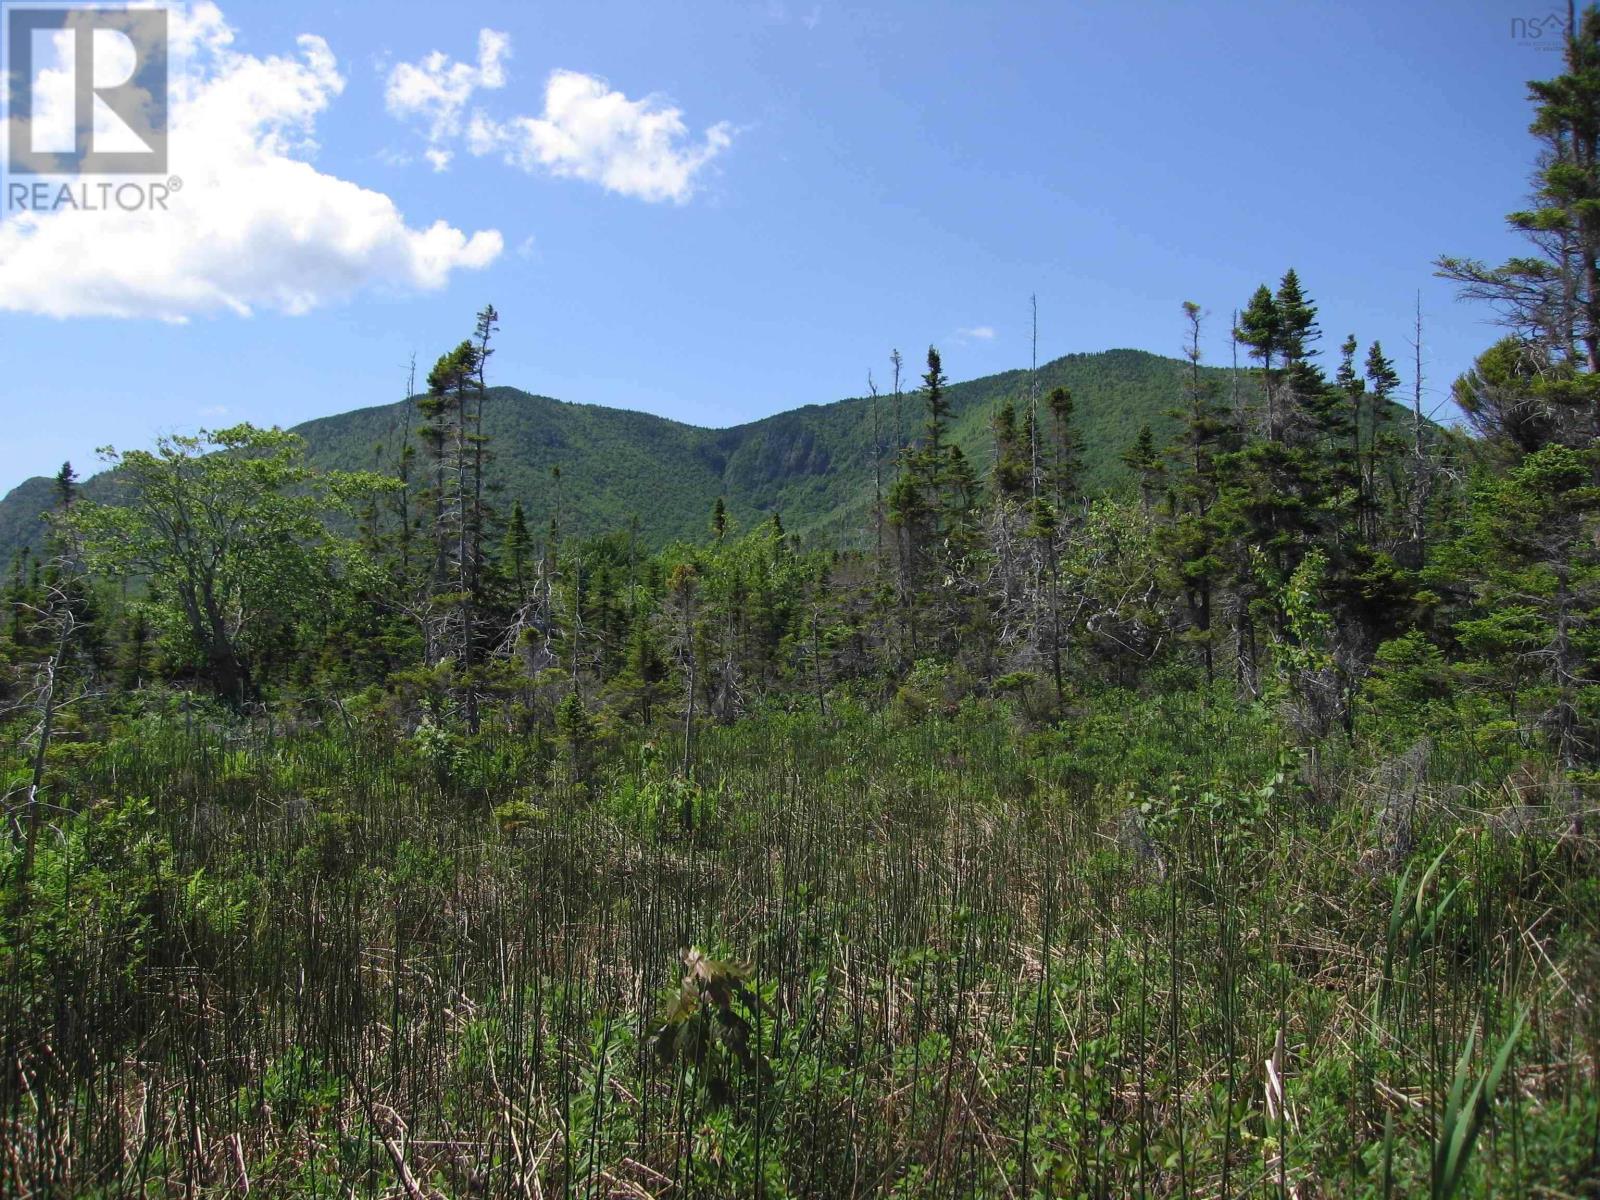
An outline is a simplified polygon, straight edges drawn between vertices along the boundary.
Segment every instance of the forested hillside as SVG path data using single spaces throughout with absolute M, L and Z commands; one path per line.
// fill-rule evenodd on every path
M 1531 182 L 1493 180 L 1528 248 L 1503 265 L 1446 255 L 1434 267 L 1505 326 L 1452 388 L 1465 428 L 1434 427 L 1397 348 L 1419 330 L 1324 330 L 1315 283 L 1284 263 L 1248 295 L 1171 299 L 1173 360 L 1121 350 L 956 385 L 932 345 L 880 393 L 717 432 L 493 387 L 499 313 L 442 332 L 419 396 L 285 431 L 242 425 L 114 453 L 105 482 L 80 486 L 72 469 L 24 486 L 42 535 L 0 591 L 0 989 L 0 1195 L 757 1198 L 920 1197 L 1571 1197 L 1600 1195 L 1600 9 L 1568 35 L 1559 78 L 1532 86 Z M 1215 312 L 1245 371 L 1202 361 Z
M 728 429 L 702 429 L 642 413 L 567 403 L 505 387 L 492 387 L 485 408 L 485 434 L 492 439 L 493 455 L 485 477 L 502 508 L 519 499 L 526 512 L 548 520 L 560 495 L 573 532 L 587 535 L 625 527 L 636 517 L 641 537 L 650 546 L 704 535 L 710 505 L 722 495 L 736 524 L 747 528 L 776 511 L 790 529 L 860 546 L 873 496 L 873 410 L 869 397 L 813 405 Z M 1146 422 L 1164 437 L 1171 430 L 1180 363 L 1141 351 L 1117 350 L 1062 358 L 1041 366 L 1031 381 L 1036 388 L 1070 387 L 1080 399 L 1086 485 L 1097 490 L 1127 485 L 1119 455 Z M 403 439 L 418 423 L 415 399 L 313 420 L 293 429 L 306 440 L 308 462 L 329 469 L 395 471 Z M 1030 385 L 1030 371 L 1014 371 L 951 386 L 954 437 L 980 463 L 993 453 L 987 423 L 1001 398 L 1023 399 Z M 42 517 L 53 503 L 49 479 L 30 479 L 0 501 L 0 566 L 24 546 L 40 547 Z M 895 434 L 892 383 L 886 378 L 877 407 L 879 456 L 887 472 Z M 914 437 L 921 420 L 911 370 L 899 403 L 902 443 Z M 85 495 L 103 500 L 111 480 L 87 480 Z M 1236 382 L 1217 370 L 1218 387 L 1231 388 Z M 886 361 L 879 374 L 893 378 Z M 551 469 L 561 470 L 559 490 Z

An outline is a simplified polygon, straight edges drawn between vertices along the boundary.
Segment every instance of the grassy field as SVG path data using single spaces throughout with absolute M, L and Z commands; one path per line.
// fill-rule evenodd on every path
M 1405 754 L 1288 755 L 1267 711 L 1201 695 L 1145 700 L 1111 694 L 1088 715 L 1036 733 L 999 709 L 775 712 L 702 733 L 696 783 L 674 779 L 670 744 L 606 743 L 593 787 L 575 782 L 572 746 L 496 733 L 469 744 L 426 726 L 407 739 L 351 707 L 301 725 L 229 723 L 196 711 L 149 711 L 112 742 L 62 744 L 52 770 L 55 794 L 72 796 L 41 838 L 33 894 L 4 923 L 0 1188 L 6 1195 L 667 1196 L 1566 1196 L 1595 1194 L 1597 899 L 1592 840 L 1504 790 L 1479 786 L 1471 762 L 1421 743 Z

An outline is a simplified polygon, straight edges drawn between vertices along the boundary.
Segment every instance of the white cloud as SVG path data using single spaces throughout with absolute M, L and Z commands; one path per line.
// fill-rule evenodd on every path
M 694 194 L 698 174 L 732 143 L 732 128 L 724 121 L 709 127 L 700 141 L 691 141 L 680 111 L 655 97 L 631 100 L 599 78 L 560 69 L 552 73 L 546 85 L 544 113 L 539 117 L 517 117 L 501 125 L 476 120 L 469 136 L 470 147 L 476 155 L 501 150 L 506 161 L 526 171 L 546 170 L 555 175 L 597 183 L 607 190 L 652 202 L 666 200 L 682 204 Z
M 465 115 L 475 92 L 502 88 L 506 81 L 503 63 L 510 53 L 509 37 L 486 29 L 480 32 L 477 64 L 461 63 L 436 50 L 417 63 L 400 63 L 390 71 L 385 92 L 388 111 L 399 119 L 422 121 L 428 146 L 425 155 L 437 171 L 447 168 L 454 156 L 453 143 L 463 142 L 474 156 L 498 155 L 521 170 L 593 182 L 610 191 L 652 202 L 668 200 L 682 204 L 692 197 L 705 167 L 732 144 L 733 128 L 726 121 L 712 125 L 697 139 L 690 134 L 680 110 L 656 95 L 633 100 L 598 77 L 568 70 L 554 70 L 546 81 L 542 114 L 499 120 L 479 107 Z
M 345 87 L 334 54 L 320 37 L 303 35 L 294 56 L 255 57 L 232 50 L 233 32 L 214 3 L 173 10 L 173 60 L 188 64 L 171 82 L 170 167 L 183 182 L 164 210 L 15 212 L 0 223 L 0 308 L 59 316 L 152 317 L 175 321 L 218 312 L 249 313 L 261 307 L 297 315 L 372 287 L 408 291 L 441 288 L 455 270 L 484 267 L 502 252 L 502 237 L 494 229 L 468 235 L 440 220 L 425 228 L 411 227 L 388 196 L 318 170 L 307 159 L 316 154 L 316 119 Z
M 437 172 L 445 170 L 454 154 L 446 146 L 461 135 L 463 111 L 477 89 L 500 89 L 506 82 L 504 62 L 510 55 L 510 36 L 487 28 L 479 31 L 477 64 L 460 63 L 435 50 L 418 63 L 400 63 L 389 72 L 384 98 L 388 112 L 399 119 L 418 118 L 425 122 L 429 148 L 424 154 Z
M 983 325 L 957 330 L 957 337 L 966 340 L 992 341 L 996 336 L 996 330 L 991 326 Z

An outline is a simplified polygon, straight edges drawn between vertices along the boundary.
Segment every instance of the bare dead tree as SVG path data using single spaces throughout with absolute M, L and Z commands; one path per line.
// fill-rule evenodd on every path
M 1230 341 L 1231 363 L 1229 386 L 1229 404 L 1238 430 L 1242 436 L 1246 428 L 1246 423 L 1239 384 L 1238 339 L 1238 331 L 1239 311 L 1234 309 L 1231 316 L 1230 327 Z
M 879 394 L 871 369 L 867 372 L 872 434 L 872 455 L 874 478 L 874 490 L 875 574 L 881 575 L 884 553 L 884 503 L 882 483 L 882 443 L 879 420 Z
M 905 445 L 903 433 L 901 372 L 902 373 L 903 359 L 897 348 L 891 351 L 890 359 L 893 369 L 893 411 L 895 435 L 895 452 L 897 460 Z
M 82 626 L 73 603 L 74 586 L 83 579 L 82 563 L 70 530 L 58 524 L 56 536 L 61 539 L 61 549 L 46 577 L 44 604 L 28 607 L 36 618 L 36 631 L 49 634 L 50 655 L 39 667 L 34 686 L 22 704 L 34 706 L 37 717 L 31 736 L 28 783 L 24 789 L 22 806 L 23 822 L 19 832 L 14 808 L 7 813 L 14 837 L 20 836 L 24 848 L 16 895 L 24 899 L 31 884 L 45 804 L 42 798 L 48 756 L 60 711 L 84 695 L 68 697 L 67 669 L 70 652 Z
M 1032 347 L 1029 380 L 1028 417 L 1030 465 L 1031 498 L 1036 504 L 1039 498 L 1040 465 L 1039 460 L 1037 395 L 1037 349 L 1038 323 L 1037 298 L 1035 294 L 1030 296 L 1032 319 Z
M 1432 492 L 1432 472 L 1426 444 L 1425 421 L 1422 409 L 1423 375 L 1423 320 L 1420 292 L 1416 296 L 1413 345 L 1414 353 L 1412 483 L 1409 510 L 1411 552 L 1415 560 L 1414 565 L 1420 566 L 1424 560 L 1426 547 L 1426 512 Z
M 697 689 L 697 657 L 695 643 L 695 626 L 699 580 L 698 570 L 693 564 L 684 563 L 675 568 L 668 586 L 669 598 L 677 609 L 677 653 L 685 671 L 685 711 L 680 774 L 687 779 L 692 773 Z

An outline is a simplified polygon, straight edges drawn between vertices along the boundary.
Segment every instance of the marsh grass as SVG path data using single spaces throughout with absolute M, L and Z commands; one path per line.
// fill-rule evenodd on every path
M 595 787 L 580 787 L 541 743 L 498 734 L 426 745 L 361 722 L 298 730 L 153 721 L 108 744 L 66 746 L 50 770 L 62 811 L 41 842 L 30 896 L 13 896 L 0 949 L 0 1187 L 7 1195 L 260 1195 L 586 1197 L 1573 1195 L 1594 1184 L 1597 890 L 1590 845 L 1504 829 L 1495 792 L 1466 773 L 1431 778 L 1415 815 L 1412 853 L 1389 869 L 1359 754 L 1323 754 L 1315 789 L 1262 712 L 1204 698 L 1124 699 L 1048 732 L 1021 732 L 1003 714 L 975 709 L 909 724 L 837 701 L 827 715 L 776 713 L 701 732 L 694 783 L 675 779 L 670 748 L 611 746 Z M 738 988 L 689 987 L 684 954 L 740 967 Z M 698 1003 L 720 1006 L 702 1026 L 684 1023 Z

